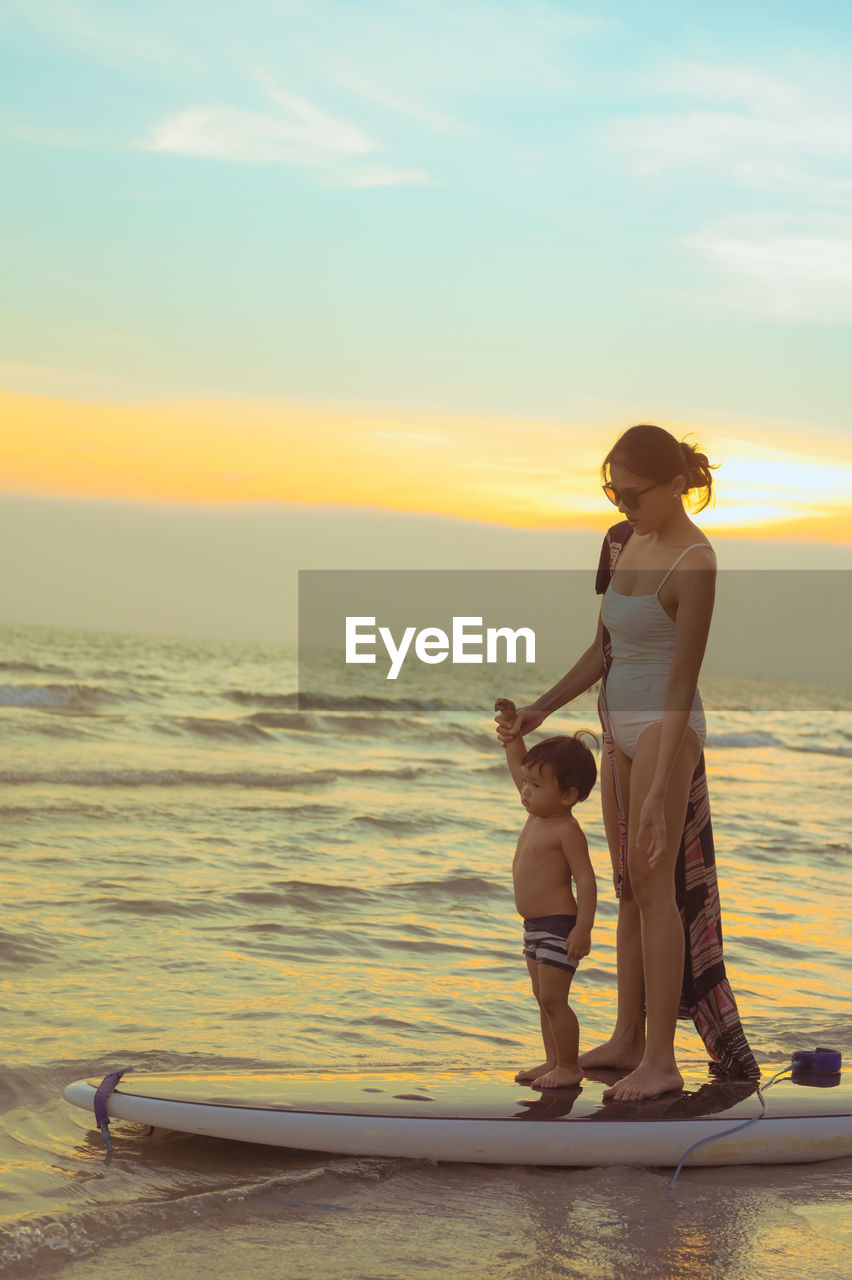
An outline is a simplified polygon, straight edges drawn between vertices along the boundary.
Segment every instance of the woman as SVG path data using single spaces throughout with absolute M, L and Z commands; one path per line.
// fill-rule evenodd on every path
M 603 814 L 619 904 L 617 940 L 618 1012 L 612 1038 L 579 1058 L 583 1069 L 615 1068 L 628 1073 L 603 1096 L 619 1100 L 640 1100 L 683 1088 L 673 1051 L 677 1014 L 691 1015 L 713 1060 L 725 1072 L 757 1079 L 760 1073 L 745 1040 L 724 970 L 712 839 L 703 757 L 706 728 L 697 682 L 712 617 L 715 582 L 715 557 L 709 542 L 687 515 L 683 500 L 697 492 L 700 510 L 709 502 L 713 478 L 707 457 L 657 426 L 638 425 L 622 434 L 601 467 L 605 494 L 626 518 L 605 536 L 596 589 L 604 595 L 596 639 L 562 680 L 507 724 L 498 717 L 498 733 L 503 741 L 536 728 L 553 712 L 602 680 L 599 708 L 610 767 L 602 769 Z

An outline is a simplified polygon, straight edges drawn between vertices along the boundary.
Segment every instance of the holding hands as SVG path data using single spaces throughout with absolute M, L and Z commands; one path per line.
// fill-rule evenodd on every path
M 507 745 L 517 737 L 521 737 L 539 727 L 544 718 L 531 706 L 525 707 L 518 710 L 510 699 L 498 698 L 495 703 L 495 719 L 497 726 L 496 733 L 503 746 Z

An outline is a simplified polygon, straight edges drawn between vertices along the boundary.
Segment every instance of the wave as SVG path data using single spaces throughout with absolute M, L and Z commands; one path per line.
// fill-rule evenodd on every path
M 824 742 L 820 740 L 803 742 L 782 738 L 770 731 L 747 731 L 717 734 L 708 734 L 707 748 L 714 749 L 780 748 L 786 751 L 844 757 L 852 757 L 852 748 Z
M 356 712 L 349 708 L 344 711 L 323 714 L 279 711 L 255 712 L 244 722 L 264 729 L 279 730 L 285 733 L 344 734 L 349 737 L 422 739 L 424 735 L 424 723 L 409 716 L 393 716 L 364 711 Z M 450 743 L 479 750 L 490 743 L 491 735 L 487 730 L 469 729 L 457 723 L 446 721 L 433 716 L 426 732 L 432 736 L 441 735 Z
M 314 717 L 298 712 L 285 713 L 281 712 L 257 712 L 247 718 L 247 722 L 264 728 L 285 730 L 291 732 L 317 732 L 321 727 L 321 723 Z
M 725 748 L 746 748 L 785 747 L 783 740 L 773 733 L 766 731 L 746 731 L 716 734 L 710 733 L 707 738 L 707 747 L 712 749 Z
M 118 705 L 134 694 L 118 695 L 102 688 L 76 684 L 53 684 L 25 685 L 7 684 L 0 686 L 0 706 L 92 714 L 106 707 Z
M 210 787 L 231 786 L 243 788 L 263 788 L 277 790 L 291 790 L 309 786 L 325 786 L 340 780 L 388 780 L 413 781 L 424 775 L 428 770 L 417 766 L 405 766 L 395 769 L 331 769 L 306 773 L 264 773 L 253 771 L 198 771 L 179 769 L 151 770 L 140 769 L 27 771 L 0 771 L 0 785 L 29 785 L 47 783 L 58 785 L 104 787 Z
M 371 695 L 341 695 L 310 692 L 296 692 L 284 694 L 266 694 L 253 691 L 232 690 L 225 692 L 225 697 L 241 705 L 284 710 L 371 711 L 395 710 L 432 712 L 446 709 L 455 705 L 442 698 L 382 697 Z
M 98 734 L 93 734 L 88 724 L 84 725 L 80 720 L 64 720 L 60 721 L 54 718 L 46 718 L 34 720 L 30 719 L 27 725 L 27 732 L 37 734 L 49 739 L 88 742 L 96 741 Z
M 233 771 L 213 772 L 176 769 L 159 770 L 129 769 L 107 770 L 93 769 L 89 770 L 59 770 L 51 772 L 20 771 L 15 773 L 8 771 L 0 772 L 0 782 L 9 785 L 26 785 L 44 783 L 73 786 L 94 787 L 207 787 L 234 786 L 244 788 L 264 788 L 278 790 L 288 790 L 311 786 L 330 785 L 337 777 L 332 771 L 305 774 L 262 773 L 251 771 Z
M 116 810 L 85 801 L 71 800 L 67 803 L 46 803 L 41 801 L 34 805 L 0 805 L 0 821 L 11 820 L 28 820 L 33 819 L 41 821 L 48 816 L 56 816 L 81 818 L 86 821 L 115 820 Z M 31 865 L 36 865 L 42 860 L 34 853 L 29 860 Z
M 73 675 L 73 671 L 68 668 L 51 664 L 41 665 L 21 661 L 0 662 L 0 672 L 8 672 L 18 674 L 54 675 L 69 676 Z
M 208 739 L 247 742 L 267 742 L 273 740 L 272 736 L 256 724 L 235 722 L 203 717 L 186 717 L 180 723 L 185 730 L 191 733 Z
M 92 676 L 97 679 L 115 681 L 121 681 L 135 679 L 155 684 L 163 685 L 166 681 L 167 677 L 156 671 L 138 669 L 130 671 L 119 668 L 100 668 L 92 671 Z
M 168 1198 L 102 1203 L 82 1209 L 77 1205 L 56 1214 L 47 1213 L 20 1218 L 6 1228 L 0 1228 L 0 1271 L 10 1279 L 49 1275 L 73 1260 L 91 1259 L 105 1248 L 155 1236 L 163 1232 L 203 1224 L 218 1230 L 224 1221 L 250 1220 L 254 1208 L 263 1198 L 278 1198 L 289 1190 L 307 1183 L 316 1183 L 345 1163 L 332 1157 L 321 1157 L 313 1168 L 294 1168 L 263 1177 L 230 1177 L 222 1180 L 222 1185 L 210 1187 L 181 1186 L 178 1180 L 169 1189 Z M 146 1140 L 149 1150 L 153 1140 L 143 1139 L 141 1127 L 113 1126 L 112 1139 L 118 1158 L 126 1148 L 131 1151 Z M 199 1181 L 217 1182 L 217 1175 L 198 1174 Z M 353 1167 L 359 1162 L 350 1158 Z
M 132 898 L 120 898 L 111 896 L 92 899 L 90 904 L 110 913 L 137 915 L 148 917 L 175 916 L 194 918 L 202 915 L 217 914 L 221 909 L 214 904 L 197 899 L 177 901 L 172 899 Z
M 284 811 L 289 819 L 297 818 L 327 819 L 340 813 L 340 808 L 336 804 L 310 803 L 309 804 L 288 806 Z
M 388 735 L 411 732 L 412 726 L 407 721 L 380 715 L 362 713 L 358 715 L 346 714 L 323 718 L 320 724 L 332 732 L 343 733 L 352 736 L 364 736 L 371 737 L 381 735 Z
M 232 894 L 233 899 L 250 905 L 267 906 L 289 906 L 308 911 L 319 910 L 329 907 L 339 910 L 347 905 L 358 909 L 376 900 L 376 894 L 353 886 L 309 882 L 293 881 L 273 881 L 268 890 L 247 890 Z
M 398 882 L 389 886 L 386 892 L 427 897 L 475 898 L 490 897 L 505 897 L 506 891 L 504 885 L 491 883 L 477 876 L 458 875 L 436 880 L 419 880 Z
M 54 958 L 57 954 L 55 948 L 45 939 L 40 931 L 30 931 L 26 935 L 14 933 L 0 928 L 0 963 L 19 968 L 26 968 Z
M 425 832 L 445 829 L 447 821 L 443 813 L 437 814 L 409 814 L 403 817 L 395 816 L 382 816 L 370 814 L 359 814 L 350 819 L 351 825 L 361 826 L 397 834 L 402 834 L 408 832 Z

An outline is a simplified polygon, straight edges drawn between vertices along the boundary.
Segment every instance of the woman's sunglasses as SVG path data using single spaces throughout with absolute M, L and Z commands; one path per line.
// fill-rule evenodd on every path
M 622 503 L 628 510 L 636 510 L 643 495 L 660 486 L 658 484 L 652 485 L 642 490 L 629 489 L 619 490 L 609 483 L 601 485 L 604 493 L 611 503 L 617 506 Z

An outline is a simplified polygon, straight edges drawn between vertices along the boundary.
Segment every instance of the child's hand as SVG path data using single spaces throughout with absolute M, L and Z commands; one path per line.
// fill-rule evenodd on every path
M 498 698 L 493 707 L 498 714 L 494 717 L 497 723 L 497 735 L 502 745 L 506 746 L 511 739 L 510 731 L 517 717 L 517 711 L 515 705 L 511 700 L 504 698 Z
M 518 710 L 510 699 L 499 698 L 495 703 L 495 710 L 499 713 L 495 718 L 497 725 L 497 735 L 504 747 L 516 739 L 538 728 L 545 718 L 532 707 L 525 707 Z
M 574 927 L 566 939 L 566 954 L 569 961 L 577 965 L 581 959 L 589 954 L 591 949 L 591 934 L 589 930 Z

